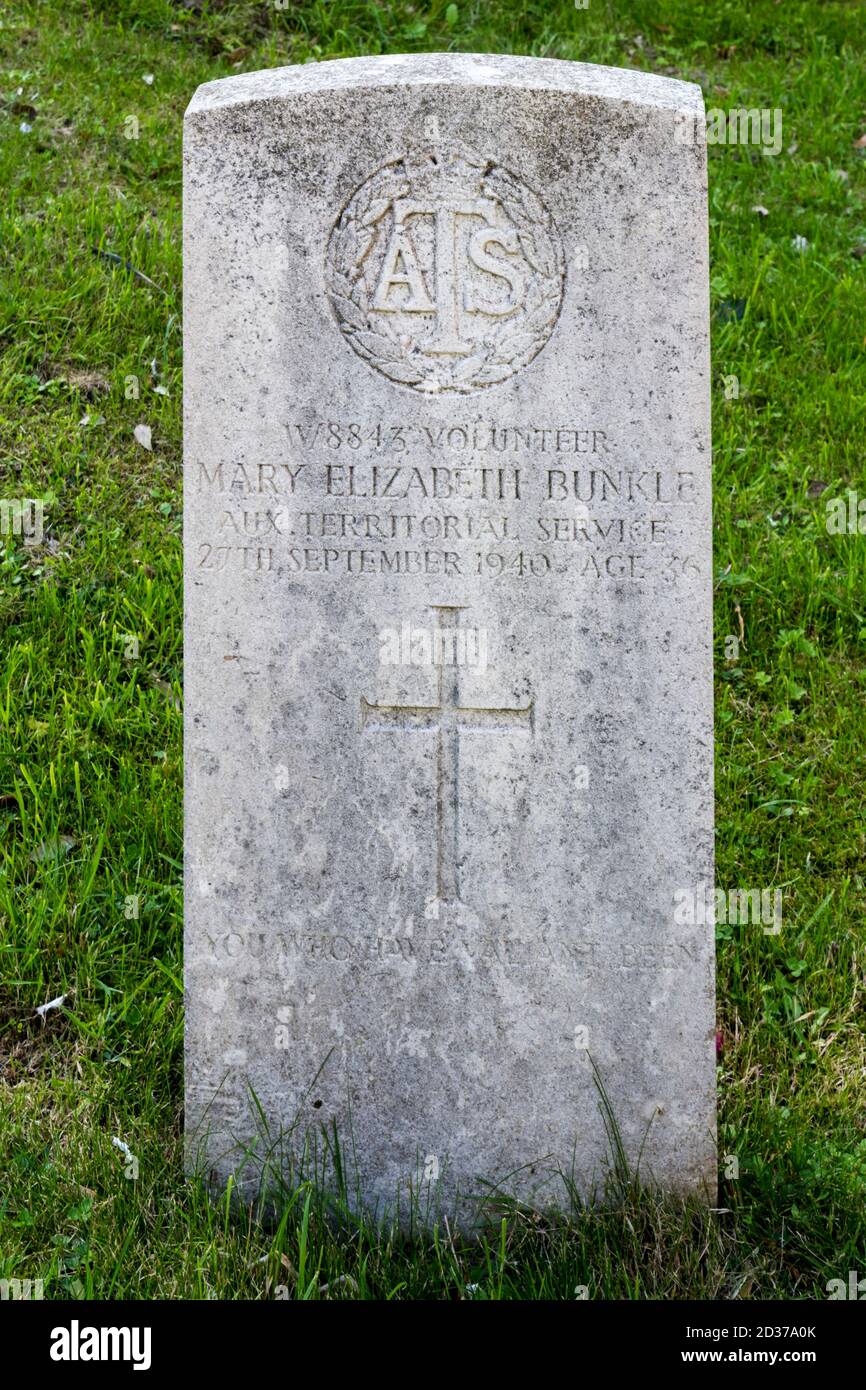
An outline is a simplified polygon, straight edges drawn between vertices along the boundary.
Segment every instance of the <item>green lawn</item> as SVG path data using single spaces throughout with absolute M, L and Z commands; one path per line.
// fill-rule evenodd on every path
M 866 986 L 864 786 L 866 719 L 866 535 L 827 532 L 826 499 L 866 490 L 866 16 L 860 2 L 633 0 L 576 7 L 570 0 L 232 3 L 203 0 L 5 0 L 0 38 L 0 498 L 42 498 L 46 525 L 39 545 L 0 533 L 0 1277 L 45 1280 L 45 1297 L 214 1298 L 574 1298 L 580 1286 L 593 1298 L 824 1298 L 827 1280 L 866 1270 Z M 317 1189 L 291 1193 L 276 1232 L 211 1201 L 182 1175 L 181 814 L 181 120 L 199 82 L 267 66 L 367 53 L 445 49 L 517 52 L 642 68 L 700 82 L 709 107 L 780 107 L 785 125 L 780 154 L 721 144 L 710 148 L 714 380 L 718 884 L 783 888 L 784 930 L 774 937 L 753 926 L 719 927 L 721 1213 L 659 1200 L 627 1181 L 612 1207 L 549 1219 L 508 1211 L 478 1244 L 443 1230 L 416 1239 L 330 1222 Z M 39 1018 L 33 1008 L 64 994 L 66 1003 Z M 151 427 L 149 450 L 133 436 L 140 424 Z

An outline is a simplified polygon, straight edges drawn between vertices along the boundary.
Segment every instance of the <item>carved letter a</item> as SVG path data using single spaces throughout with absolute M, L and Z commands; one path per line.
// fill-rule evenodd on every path
M 435 307 L 428 295 L 412 244 L 402 225 L 398 224 L 395 228 L 386 254 L 373 300 L 373 309 L 386 312 L 435 312 Z M 408 300 L 402 303 L 389 303 L 388 299 L 391 289 L 396 286 L 406 286 L 410 292 Z

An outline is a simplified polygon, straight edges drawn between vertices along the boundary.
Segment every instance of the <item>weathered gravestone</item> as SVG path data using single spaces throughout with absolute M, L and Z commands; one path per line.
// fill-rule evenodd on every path
M 362 1200 L 381 1210 L 413 1196 L 431 1210 L 490 1181 L 534 1203 L 563 1201 L 562 1171 L 587 1193 L 606 1173 L 608 1147 L 593 1070 L 603 1079 L 629 1158 L 660 1186 L 711 1192 L 715 1184 L 713 927 L 677 920 L 676 900 L 712 881 L 711 589 L 707 219 L 701 96 L 695 86 L 640 73 L 526 58 L 431 55 L 331 62 L 240 76 L 200 88 L 185 123 L 187 1124 L 190 1156 L 220 1181 L 237 1170 L 249 1192 L 270 1144 L 282 1163 L 312 1135 L 336 1126 Z

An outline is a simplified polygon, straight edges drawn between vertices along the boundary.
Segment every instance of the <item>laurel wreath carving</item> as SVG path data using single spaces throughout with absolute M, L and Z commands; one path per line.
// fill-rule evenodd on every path
M 422 391 L 469 393 L 499 383 L 530 362 L 546 343 L 558 316 L 562 300 L 564 277 L 561 243 L 553 219 L 537 195 L 514 174 L 460 146 L 455 146 L 461 163 L 471 167 L 477 180 L 476 195 L 496 201 L 517 233 L 520 247 L 530 272 L 523 303 L 502 319 L 491 319 L 471 356 L 452 359 L 427 357 L 413 337 L 393 331 L 386 316 L 371 309 L 374 287 L 368 279 L 368 261 L 378 239 L 388 235 L 382 225 L 396 200 L 413 194 L 409 156 L 385 165 L 362 184 L 345 207 L 333 229 L 326 252 L 326 280 L 328 296 L 341 331 L 357 354 L 393 382 Z

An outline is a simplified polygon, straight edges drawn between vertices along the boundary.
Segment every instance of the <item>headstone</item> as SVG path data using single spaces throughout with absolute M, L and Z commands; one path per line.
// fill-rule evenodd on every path
M 711 537 L 707 218 L 702 103 L 698 87 L 642 73 L 519 57 L 428 55 L 327 62 L 245 75 L 203 85 L 188 108 L 185 130 L 186 652 L 186 1094 L 189 1161 L 251 1193 L 269 1162 L 290 1175 L 338 1134 L 354 1199 L 378 1210 L 469 1211 L 478 1192 L 500 1190 L 537 1205 L 565 1202 L 564 1174 L 586 1195 L 603 1182 L 612 1153 L 600 1100 L 603 1087 L 630 1162 L 659 1187 L 712 1194 L 715 1183 L 713 927 L 695 902 L 712 879 Z

